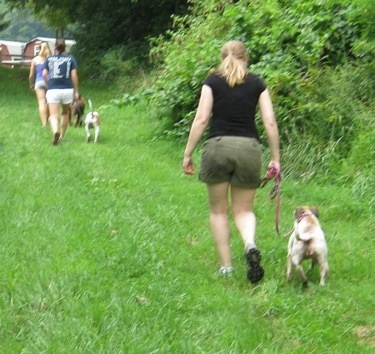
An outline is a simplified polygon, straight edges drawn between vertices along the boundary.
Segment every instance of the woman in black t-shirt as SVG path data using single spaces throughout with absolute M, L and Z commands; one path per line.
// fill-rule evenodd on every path
M 263 124 L 267 135 L 271 156 L 268 168 L 280 173 L 279 138 L 277 125 L 269 92 L 263 81 L 248 70 L 248 55 L 244 44 L 239 41 L 228 41 L 221 49 L 222 61 L 218 69 L 207 77 L 203 84 L 199 103 L 186 146 L 182 165 L 185 174 L 191 175 L 195 172 L 192 155 L 204 132 L 210 123 L 207 139 L 203 147 L 199 179 L 207 185 L 211 229 L 220 260 L 220 273 L 226 275 L 233 272 L 230 248 L 229 205 L 231 206 L 235 224 L 243 240 L 248 268 L 247 277 L 253 284 L 263 278 L 264 270 L 260 263 L 261 256 L 255 242 L 256 219 L 252 209 L 256 191 L 260 184 L 262 160 L 261 145 L 255 121 L 256 107 L 259 106 Z

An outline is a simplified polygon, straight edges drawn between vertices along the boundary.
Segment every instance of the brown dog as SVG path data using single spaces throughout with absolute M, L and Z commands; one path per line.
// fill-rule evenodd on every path
M 83 117 L 86 104 L 85 100 L 80 94 L 77 100 L 76 98 L 71 105 L 69 111 L 69 124 L 71 125 L 73 124 L 75 127 L 84 125 L 83 124 L 82 117 Z M 74 122 L 73 123 L 71 122 L 74 118 Z
M 319 264 L 320 270 L 320 285 L 324 285 L 328 270 L 328 258 L 327 260 L 328 250 L 324 233 L 321 228 L 320 224 L 318 220 L 319 212 L 316 207 L 304 206 L 300 206 L 296 208 L 294 215 L 295 219 L 294 225 L 294 229 L 289 239 L 288 247 L 287 266 L 287 279 L 291 281 L 293 265 L 295 266 L 298 272 L 303 285 L 304 286 L 308 286 L 308 280 L 301 264 L 304 259 L 311 259 L 311 264 L 308 270 L 311 270 L 316 263 Z

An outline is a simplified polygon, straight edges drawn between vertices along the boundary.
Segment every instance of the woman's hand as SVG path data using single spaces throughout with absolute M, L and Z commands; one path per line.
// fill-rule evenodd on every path
M 266 177 L 267 179 L 271 179 L 279 175 L 280 173 L 280 163 L 277 161 L 271 160 L 269 164 L 268 165 L 267 174 L 266 172 Z
M 183 170 L 185 174 L 189 175 L 193 175 L 195 172 L 195 171 L 192 158 L 191 156 L 184 156 L 182 164 Z

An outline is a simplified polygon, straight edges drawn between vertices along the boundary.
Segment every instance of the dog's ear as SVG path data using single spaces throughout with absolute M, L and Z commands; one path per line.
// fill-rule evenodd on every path
M 319 211 L 317 207 L 313 206 L 309 207 L 309 209 L 313 215 L 314 214 L 318 219 L 319 217 Z
M 296 220 L 297 219 L 305 212 L 305 208 L 303 207 L 297 207 L 295 210 L 294 216 Z

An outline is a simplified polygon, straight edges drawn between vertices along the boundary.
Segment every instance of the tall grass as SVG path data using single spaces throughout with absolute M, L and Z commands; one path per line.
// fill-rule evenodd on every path
M 266 276 L 259 285 L 254 286 L 246 280 L 242 244 L 233 226 L 232 244 L 235 273 L 233 277 L 223 279 L 217 275 L 217 258 L 209 232 L 205 188 L 195 177 L 183 176 L 180 165 L 183 147 L 173 142 L 155 138 L 160 128 L 151 111 L 142 104 L 120 107 L 109 104 L 115 93 L 108 88 L 92 87 L 89 82 L 81 82 L 81 94 L 92 99 L 102 116 L 102 128 L 99 145 L 86 144 L 83 129 L 70 127 L 63 144 L 52 147 L 49 128 L 40 128 L 35 96 L 27 90 L 27 72 L 0 69 L 0 231 L 1 286 L 0 295 L 0 353 L 330 353 L 373 353 L 375 349 L 375 327 L 373 285 L 374 218 L 365 208 L 367 201 L 358 198 L 342 186 L 323 184 L 316 180 L 305 183 L 298 179 L 283 181 L 281 225 L 283 234 L 291 228 L 294 206 L 301 204 L 313 204 L 319 207 L 329 246 L 330 273 L 325 287 L 319 287 L 317 269 L 310 274 L 311 285 L 304 291 L 296 277 L 288 284 L 285 279 L 286 238 L 276 236 L 274 229 L 274 203 L 268 199 L 269 186 L 258 191 L 255 210 L 258 217 L 258 245 L 262 252 Z

